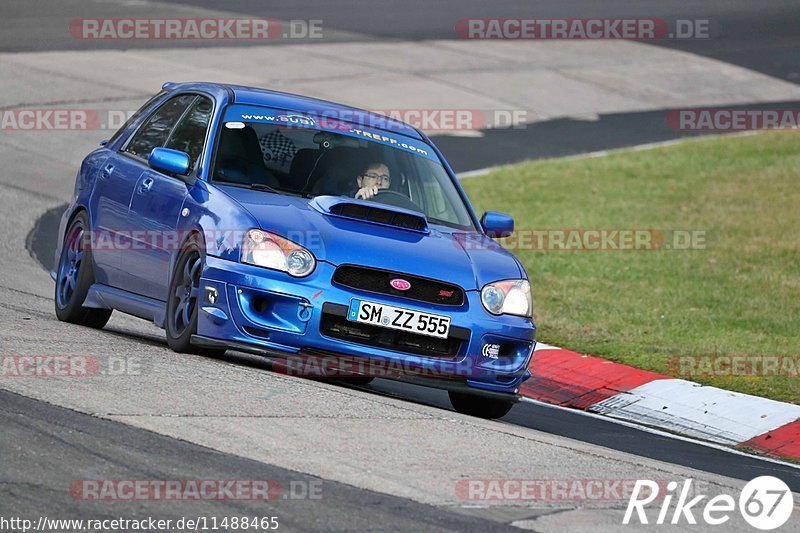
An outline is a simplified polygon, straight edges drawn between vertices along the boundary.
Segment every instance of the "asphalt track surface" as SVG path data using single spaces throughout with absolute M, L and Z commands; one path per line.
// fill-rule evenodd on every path
M 544 0 L 533 3 L 525 0 L 501 0 L 490 2 L 475 0 L 429 2 L 422 0 L 389 0 L 328 2 L 323 0 L 296 2 L 262 2 L 258 0 L 229 0 L 222 5 L 216 0 L 165 0 L 149 3 L 120 0 L 108 2 L 84 2 L 80 0 L 11 0 L 3 3 L 0 39 L 0 51 L 31 51 L 100 48 L 115 48 L 175 46 L 173 42 L 83 42 L 72 39 L 65 29 L 70 20 L 80 17 L 119 17 L 175 15 L 175 7 L 222 9 L 243 15 L 273 18 L 283 20 L 321 19 L 325 27 L 342 33 L 335 39 L 354 40 L 374 39 L 408 41 L 457 38 L 454 29 L 456 21 L 465 18 L 572 18 L 611 17 L 681 19 L 708 19 L 712 30 L 710 39 L 657 41 L 655 45 L 671 47 L 714 58 L 795 82 L 800 81 L 800 34 L 797 30 L 797 22 L 800 18 L 800 5 L 794 0 L 775 0 L 763 2 L 744 0 L 715 1 L 703 0 L 688 2 L 681 0 L 643 1 L 639 0 L 577 1 Z M 193 46 L 187 42 L 177 46 Z
M 291 20 L 323 20 L 326 41 L 413 41 L 458 39 L 454 29 L 456 21 L 465 18 L 549 18 L 634 17 L 660 18 L 670 23 L 677 19 L 705 19 L 709 21 L 710 39 L 654 40 L 651 45 L 684 51 L 737 65 L 794 83 L 800 83 L 800 32 L 796 30 L 800 15 L 800 4 L 792 0 L 754 2 L 747 0 L 686 2 L 679 0 L 656 1 L 622 0 L 595 2 L 588 0 L 567 3 L 557 0 L 550 0 L 533 3 L 522 0 L 440 2 L 379 0 L 375 1 L 266 3 L 255 0 L 235 0 L 222 4 L 212 0 L 169 0 L 143 3 L 123 0 L 84 2 L 80 0 L 11 0 L 0 7 L 0 51 L 25 51 L 191 47 L 195 43 L 168 41 L 83 41 L 73 38 L 65 29 L 72 20 L 81 17 L 144 17 L 197 16 L 196 10 L 224 10 L 236 15 Z M 694 136 L 668 128 L 659 112 L 602 114 L 597 121 L 562 119 L 540 122 L 523 129 L 482 130 L 483 137 L 434 136 L 457 173 L 532 158 L 563 156 Z M 246 41 L 203 42 L 203 46 L 248 46 Z M 789 108 L 797 108 L 797 102 L 787 102 Z
M 0 428 L 0 447 L 3 451 L 4 477 L 16 479 L 13 484 L 2 486 L 3 500 L 0 510 L 4 516 L 90 516 L 99 520 L 150 516 L 177 521 L 181 518 L 241 516 L 254 517 L 278 517 L 279 529 L 295 531 L 333 530 L 430 531 L 511 531 L 515 529 L 493 521 L 442 510 L 384 494 L 361 490 L 342 484 L 292 472 L 270 465 L 225 454 L 195 445 L 39 402 L 0 390 Z M 193 502 L 178 508 L 174 502 L 157 501 L 117 502 L 101 507 L 94 501 L 76 499 L 62 488 L 71 485 L 78 471 L 112 472 L 117 479 L 168 479 L 173 471 L 185 479 L 256 480 L 274 481 L 281 489 L 271 501 Z M 325 494 L 322 498 L 311 498 L 312 494 Z
M 721 2 L 710 0 L 687 2 L 680 0 L 651 1 L 629 0 L 596 1 L 582 0 L 567 3 L 559 0 L 531 2 L 524 0 L 504 0 L 489 2 L 474 0 L 435 3 L 417 0 L 399 2 L 388 0 L 367 3 L 358 1 L 343 3 L 307 2 L 279 7 L 264 4 L 255 0 L 235 0 L 226 4 L 226 9 L 251 15 L 260 15 L 283 19 L 319 18 L 332 27 L 345 31 L 362 33 L 383 39 L 414 40 L 455 38 L 454 21 L 464 18 L 561 18 L 624 17 L 661 18 L 667 21 L 678 19 L 707 19 L 711 28 L 710 39 L 659 41 L 657 45 L 670 47 L 717 59 L 788 80 L 800 82 L 800 34 L 797 30 L 797 22 L 800 18 L 800 4 L 791 0 L 753 2 L 746 0 L 732 0 Z M 171 0 L 172 3 L 206 7 L 215 6 L 213 0 Z
M 26 387 L 13 384 L 0 390 L 0 516 L 137 517 L 156 515 L 160 518 L 185 516 L 278 515 L 287 530 L 504 531 L 512 520 L 531 519 L 535 529 L 546 530 L 564 509 L 475 509 L 467 505 L 425 503 L 425 495 L 396 496 L 396 489 L 369 490 L 370 483 L 347 483 L 328 478 L 360 479 L 330 468 L 330 476 L 315 476 L 285 466 L 280 454 L 249 458 L 242 450 L 212 449 L 171 435 L 179 430 L 147 430 L 148 424 L 117 414 L 98 418 L 77 407 L 86 389 L 76 390 L 74 400 L 59 402 L 57 394 L 30 389 L 38 401 L 9 391 Z M 472 0 L 458 3 L 458 14 L 449 3 L 401 2 L 340 3 L 312 2 L 279 7 L 239 1 L 226 3 L 225 9 L 243 14 L 288 19 L 322 18 L 327 26 L 341 30 L 336 39 L 389 39 L 416 40 L 453 38 L 453 19 L 472 17 L 552 17 L 589 16 L 708 17 L 725 31 L 713 40 L 657 43 L 726 61 L 795 82 L 800 75 L 800 34 L 794 27 L 800 8 L 796 2 L 753 3 L 749 2 L 672 2 L 538 3 L 534 14 L 527 2 L 484 3 Z M 580 442 L 582 452 L 602 462 L 627 453 L 642 478 L 673 464 L 673 473 L 706 473 L 747 481 L 759 475 L 776 475 L 800 493 L 800 469 L 740 455 L 545 406 L 521 402 L 502 421 L 478 425 L 473 431 L 515 435 L 502 442 L 508 446 L 529 446 L 519 435 L 542 435 L 566 451 Z M 29 182 L 21 190 L 2 185 L 2 220 L 7 224 L 20 223 L 26 246 L 1 256 L 4 271 L 0 280 L 3 354 L 45 336 L 55 349 L 65 349 L 51 339 L 69 332 L 83 339 L 84 332 L 57 324 L 44 295 L 52 291 L 41 272 L 51 267 L 56 225 L 65 199 L 49 197 L 44 186 Z M 524 130 L 490 130 L 481 138 L 443 137 L 437 140 L 458 171 L 531 157 L 551 157 L 676 138 L 656 112 L 605 115 L 593 123 L 566 119 L 539 123 Z M 280 500 L 256 506 L 247 501 L 176 505 L 163 502 L 116 503 L 104 506 L 71 498 L 65 487 L 77 478 L 269 479 L 324 483 L 325 497 L 319 500 Z M 2 51 L 58 50 L 129 46 L 118 43 L 80 43 L 64 35 L 64 21 L 80 16 L 135 16 L 153 8 L 130 2 L 108 2 L 92 6 L 72 0 L 64 2 L 6 2 L 2 8 L 0 47 Z M 317 409 L 346 393 L 361 402 L 395 401 L 414 416 L 455 417 L 443 392 L 378 379 L 369 387 L 323 386 Z M 159 333 L 114 321 L 102 334 L 102 349 L 124 354 L 145 351 L 148 356 L 168 357 L 168 350 Z M 231 352 L 222 360 L 191 360 L 212 377 L 224 377 L 231 363 L 243 372 L 270 377 L 269 361 Z M 399 476 L 416 461 L 428 461 L 431 476 L 437 476 L 437 455 L 429 453 L 396 465 Z M 294 383 L 286 394 L 301 400 L 308 386 Z M 27 282 L 18 271 L 31 267 L 42 269 Z M 182 2 L 186 6 L 217 8 L 217 2 Z M 580 476 L 564 458 L 564 477 Z M 538 477 L 540 470 L 522 468 L 517 472 Z M 172 2 L 159 2 L 157 8 L 169 13 Z M 22 261 L 19 253 L 30 254 L 35 261 Z M 202 391 L 177 390 L 190 397 Z M 566 520 L 555 524 L 563 527 L 572 525 Z

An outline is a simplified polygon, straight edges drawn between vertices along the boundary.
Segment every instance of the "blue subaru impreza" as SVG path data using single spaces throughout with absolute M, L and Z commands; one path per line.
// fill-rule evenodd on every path
M 535 336 L 529 282 L 519 261 L 493 240 L 512 233 L 513 219 L 490 211 L 478 219 L 447 162 L 425 134 L 406 124 L 376 114 L 320 100 L 254 88 L 206 83 L 167 84 L 109 140 L 85 158 L 76 179 L 74 196 L 61 221 L 55 280 L 55 311 L 60 320 L 102 329 L 114 309 L 149 320 L 165 329 L 169 347 L 180 352 L 213 353 L 231 349 L 268 356 L 276 369 L 305 376 L 346 377 L 363 384 L 376 377 L 389 377 L 447 389 L 456 411 L 493 419 L 506 414 L 518 397 L 520 385 L 528 377 Z

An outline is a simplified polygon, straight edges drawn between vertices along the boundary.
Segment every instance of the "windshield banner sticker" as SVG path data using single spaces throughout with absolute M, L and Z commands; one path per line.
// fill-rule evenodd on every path
M 229 108 L 225 115 L 225 122 L 227 129 L 241 129 L 243 123 L 251 122 L 270 123 L 285 127 L 306 128 L 315 129 L 337 133 L 382 144 L 422 156 L 433 161 L 439 162 L 432 149 L 426 144 L 396 133 L 370 128 L 348 121 L 342 121 L 327 114 L 320 116 L 290 112 L 261 107 L 234 105 Z M 353 119 L 359 119 L 354 114 Z

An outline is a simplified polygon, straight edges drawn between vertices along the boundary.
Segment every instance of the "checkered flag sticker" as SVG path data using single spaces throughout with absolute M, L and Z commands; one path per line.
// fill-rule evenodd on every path
M 280 166 L 285 166 L 286 162 L 292 159 L 296 153 L 296 148 L 293 142 L 285 136 L 280 131 L 276 130 L 260 139 L 260 143 L 264 157 L 265 164 L 271 162 Z

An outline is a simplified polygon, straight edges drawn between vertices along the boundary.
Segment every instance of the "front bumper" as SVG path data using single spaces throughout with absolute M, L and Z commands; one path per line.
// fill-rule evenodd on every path
M 201 279 L 198 320 L 198 336 L 192 341 L 205 346 L 227 347 L 297 362 L 298 358 L 334 356 L 347 359 L 349 369 L 354 361 L 369 361 L 369 365 L 356 365 L 356 373 L 383 376 L 413 381 L 440 388 L 461 390 L 465 387 L 476 393 L 517 395 L 521 383 L 530 376 L 528 368 L 535 341 L 535 327 L 530 319 L 511 316 L 496 317 L 487 313 L 479 302 L 479 291 L 466 291 L 467 301 L 463 306 L 444 306 L 342 287 L 331 283 L 335 266 L 319 261 L 314 272 L 306 278 L 298 279 L 280 272 L 209 256 Z M 390 345 L 369 345 L 349 339 L 333 337 L 327 329 L 328 320 L 343 313 L 352 298 L 357 298 L 451 317 L 451 335 L 457 347 L 452 354 L 409 353 Z

